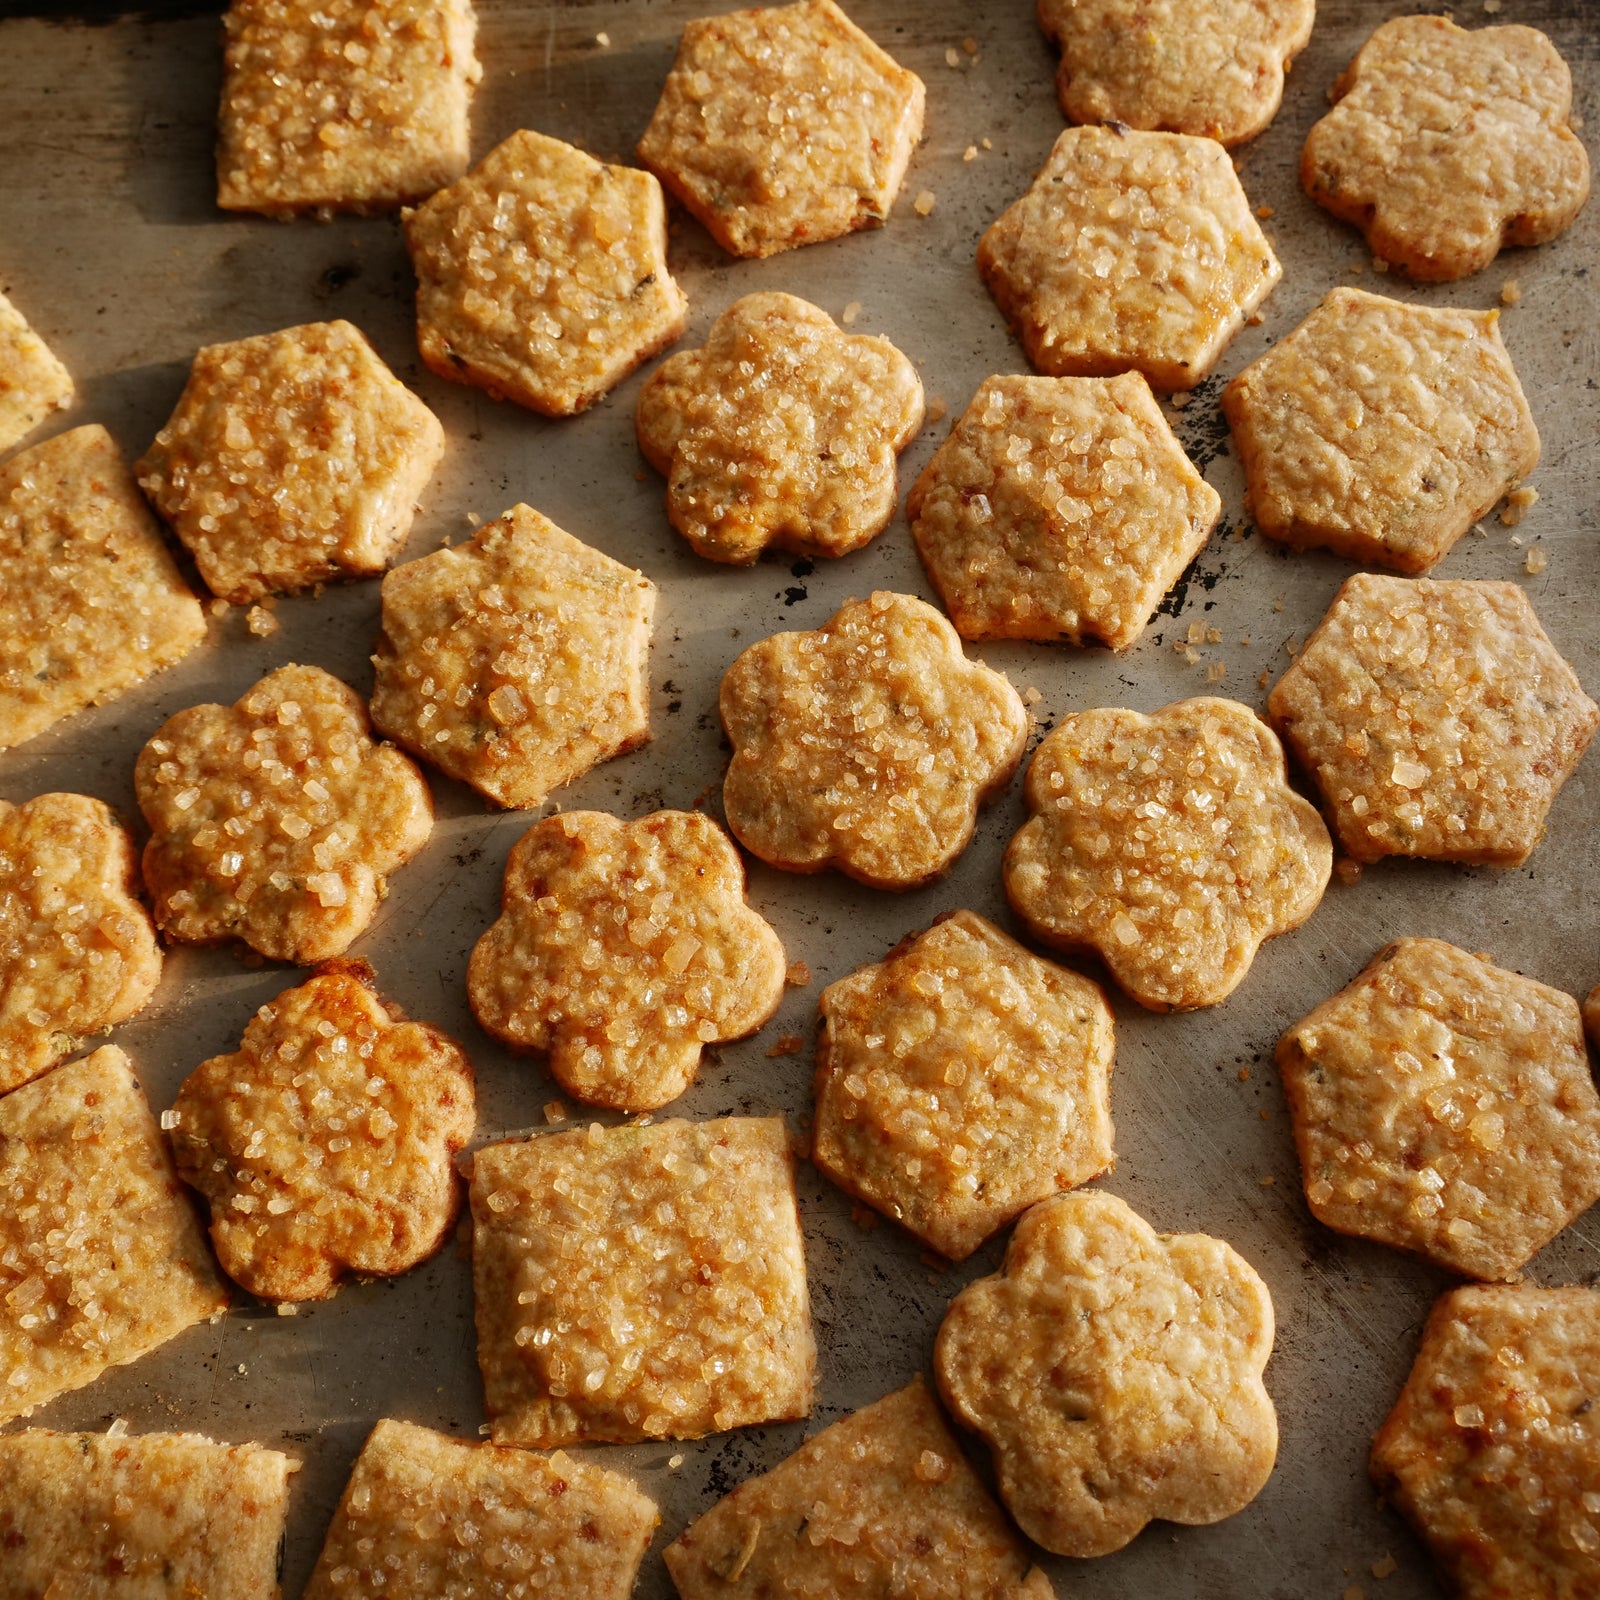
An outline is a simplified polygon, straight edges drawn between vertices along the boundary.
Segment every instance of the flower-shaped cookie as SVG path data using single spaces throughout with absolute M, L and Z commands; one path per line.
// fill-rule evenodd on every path
M 431 370 L 554 417 L 581 412 L 683 332 L 688 302 L 667 268 L 665 204 L 659 183 L 646 172 L 605 164 L 556 139 L 522 129 L 491 151 L 471 172 L 405 215 L 406 240 L 417 277 L 418 344 Z
M 1332 843 L 1316 809 L 1288 786 L 1284 753 L 1273 733 L 1246 707 L 1225 699 L 1204 697 L 1175 703 L 1149 716 L 1128 710 L 1096 709 L 1068 717 L 1038 746 L 1028 771 L 1025 800 L 1034 815 L 1012 839 L 1003 863 L 1006 894 L 1033 934 L 1047 944 L 1098 953 L 1125 991 L 1150 1010 L 1186 1009 L 1218 1003 L 1242 981 L 1263 941 L 1301 925 L 1317 907 L 1332 871 Z
M 1281 278 L 1281 269 L 1252 212 L 1227 153 L 1214 140 L 1173 133 L 1136 132 L 1114 126 L 1070 128 L 1059 137 L 1032 187 L 984 235 L 978 250 L 979 271 L 1037 369 L 1051 375 L 1113 375 L 1134 368 L 1161 390 L 1188 390 L 1205 377 L 1225 346 Z
M 1108 378 L 990 377 L 912 487 L 906 508 L 924 565 L 963 637 L 1081 642 L 1092 637 L 1120 649 L 1136 641 L 1163 596 L 1202 547 L 1220 515 L 1221 501 L 1183 452 L 1140 373 Z
M 734 11 L 686 23 L 675 62 L 637 154 L 726 250 L 754 258 L 883 224 L 922 130 L 925 88 L 920 78 L 902 68 L 829 0 L 801 0 L 795 4 Z
M 1334 215 L 1361 227 L 1374 254 L 1424 282 L 1458 279 L 1486 267 L 1504 245 L 1534 245 L 1552 239 L 1573 222 L 1589 194 L 1589 163 L 1583 146 L 1569 124 L 1572 102 L 1570 70 L 1546 35 L 1520 24 L 1465 32 L 1447 17 L 1419 15 L 1395 18 L 1378 27 L 1333 87 L 1334 108 L 1309 131 L 1299 167 L 1305 192 Z
M 1043 1201 L 1019 1221 L 999 1274 L 976 1281 L 954 1299 L 938 1333 L 934 1364 L 940 1391 L 956 1418 L 982 1435 L 993 1451 L 1001 1496 L 1026 1535 L 1048 1550 L 1083 1558 L 1123 1548 L 1153 1518 L 1193 1525 L 1216 1522 L 1244 1508 L 1264 1486 L 1275 1462 L 1277 1418 L 1261 1377 L 1275 1336 L 1273 1310 L 1266 1286 L 1227 1243 L 1203 1234 L 1159 1235 L 1123 1201 L 1102 1192 L 1084 1192 Z
M 1253 137 L 1266 127 L 1279 109 L 1289 63 L 1309 41 L 1315 13 L 1314 0 L 1038 0 L 1039 23 L 1062 52 L 1057 84 L 1062 109 L 1074 123 L 1118 122 L 1133 128 L 1210 136 L 1229 148 Z
M 476 943 L 468 973 L 468 996 L 484 1029 L 517 1048 L 548 1052 L 550 1071 L 569 1093 L 588 1102 L 636 1111 L 653 1110 L 680 1096 L 694 1079 L 704 1045 L 746 1036 L 770 1018 L 782 997 L 787 962 L 778 935 L 744 900 L 744 870 L 737 852 L 716 824 L 701 814 L 665 810 L 628 824 L 601 812 L 572 812 L 544 819 L 523 836 L 507 859 L 501 917 Z
M 844 334 L 822 310 L 790 294 L 761 292 L 739 300 L 718 318 L 703 349 L 674 354 L 641 390 L 636 413 L 638 439 L 648 461 L 668 478 L 668 517 L 697 553 L 715 560 L 747 565 L 770 545 L 802 554 L 840 556 L 867 544 L 887 523 L 897 504 L 896 457 L 915 436 L 923 417 L 923 389 L 912 363 L 885 338 Z
M 1359 862 L 1397 854 L 1473 863 L 1519 865 L 1541 840 L 1549 807 L 1600 726 L 1600 711 L 1546 635 L 1524 591 L 1511 582 L 1415 580 L 1360 573 L 1345 581 L 1323 621 L 1268 696 L 1268 716 L 1319 787 L 1342 848 Z
M 431 796 L 421 773 L 403 753 L 373 741 L 365 706 L 353 690 L 320 668 L 288 664 L 262 679 L 233 706 L 209 704 L 190 707 L 169 719 L 139 753 L 134 775 L 138 801 L 152 832 L 142 862 L 160 931 L 178 943 L 207 943 L 237 938 L 271 959 L 308 964 L 342 954 L 369 925 L 386 890 L 385 875 L 412 858 L 428 840 L 433 820 Z
M 734 751 L 722 789 L 727 823 L 740 842 L 763 860 L 790 871 L 813 872 L 832 866 L 871 886 L 909 890 L 944 872 L 972 839 L 979 805 L 1006 786 L 1022 757 L 1031 718 L 1006 677 L 964 657 L 956 631 L 936 610 L 914 597 L 876 590 L 866 601 L 849 601 L 820 630 L 776 634 L 744 650 L 722 680 L 719 710 Z

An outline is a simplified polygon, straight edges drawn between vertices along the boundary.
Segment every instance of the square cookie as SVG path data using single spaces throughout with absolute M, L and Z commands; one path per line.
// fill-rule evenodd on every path
M 74 397 L 74 386 L 69 373 L 8 299 L 0 293 L 0 453 L 13 447 L 53 411 L 67 407 Z

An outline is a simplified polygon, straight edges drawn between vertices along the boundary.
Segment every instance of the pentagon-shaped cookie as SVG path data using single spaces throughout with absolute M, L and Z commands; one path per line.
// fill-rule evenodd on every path
M 1487 267 L 1503 246 L 1548 242 L 1572 223 L 1589 194 L 1587 153 L 1570 125 L 1572 94 L 1569 68 L 1548 38 L 1534 28 L 1518 25 L 1463 31 L 1446 16 L 1398 17 L 1379 26 L 1331 89 L 1335 107 L 1310 130 L 1300 160 L 1301 182 L 1311 198 L 1336 216 L 1361 227 L 1374 254 L 1423 282 L 1457 279 Z
M 360 962 L 335 962 L 261 1008 L 246 1028 L 238 1051 L 202 1062 L 184 1081 L 168 1121 L 180 1175 L 209 1201 L 211 1237 L 225 1272 L 245 1289 L 262 1298 L 291 1301 L 327 1299 L 345 1275 L 392 1276 L 408 1270 L 436 1251 L 454 1221 L 460 1198 L 451 1158 L 470 1140 L 475 1120 L 472 1070 L 460 1048 L 436 1027 L 404 1021 L 373 992 L 371 970 Z
M 45 794 L 18 806 L 0 801 L 0 1095 L 30 1080 L 77 1048 L 82 1039 L 127 1020 L 144 1007 L 159 983 L 163 963 L 150 916 L 138 897 L 139 875 L 134 845 L 125 827 L 104 802 L 77 794 Z
M 466 545 L 443 549 L 392 570 L 382 588 L 383 631 L 376 656 L 372 716 L 383 733 L 503 806 L 529 809 L 600 762 L 630 751 L 649 740 L 648 661 L 656 588 L 646 577 L 574 538 L 523 504 L 478 530 Z
M 811 1160 L 834 1182 L 896 1220 L 944 1256 L 960 1261 L 1032 1203 L 1107 1171 L 1113 1159 L 1109 1088 L 1114 1052 L 1113 1015 L 1098 984 L 1032 954 L 980 916 L 960 910 L 897 945 L 887 958 L 827 987 L 822 994 Z
M 199 350 L 176 408 L 136 468 L 141 485 L 193 555 L 202 577 L 215 594 L 241 605 L 270 593 L 301 590 L 328 578 L 380 573 L 407 537 L 419 497 L 443 454 L 444 430 L 429 408 L 394 377 L 358 329 L 344 321 L 305 325 Z
M 287 665 L 263 678 L 233 706 L 195 705 L 169 719 L 139 753 L 134 786 L 151 833 L 142 860 L 158 927 L 173 942 L 204 944 L 237 938 L 271 959 L 309 964 L 342 954 L 369 925 L 387 889 L 385 876 L 420 851 L 432 829 L 432 800 L 424 777 L 403 753 L 373 741 L 365 706 L 352 689 L 318 667 Z
M 922 561 L 964 639 L 1014 638 L 1079 644 L 1094 638 L 1120 650 L 1137 640 L 1162 598 L 1204 544 L 1220 515 L 1221 501 L 1183 452 L 1141 374 L 1127 372 L 1112 378 L 990 377 L 910 490 L 906 510 Z
M 553 416 L 568 416 L 586 409 L 643 362 L 682 335 L 688 302 L 667 268 L 665 203 L 657 179 L 636 169 L 607 165 L 556 139 L 522 129 L 494 149 L 469 173 L 405 216 L 406 239 L 417 278 L 418 343 L 423 359 L 435 373 Z
M 110 700 L 190 653 L 206 636 L 202 608 L 180 574 L 130 471 L 106 429 L 90 424 L 53 437 L 0 464 L 0 749 L 27 741 L 77 710 Z
M 0 1271 L 0 1425 L 139 1357 L 226 1308 L 229 1300 L 150 1110 L 123 1051 L 108 1045 L 0 1098 Z
M 923 417 L 923 389 L 914 367 L 886 338 L 843 334 L 824 311 L 790 294 L 762 293 L 743 297 L 718 318 L 703 349 L 674 354 L 655 372 L 640 393 L 635 417 L 640 447 L 652 466 L 667 476 L 668 517 L 699 555 L 734 564 L 751 564 L 769 546 L 811 556 L 841 556 L 870 542 L 892 517 L 897 500 L 896 457 L 916 435 Z
M 757 1600 L 775 1594 L 856 1595 L 877 1600 L 909 1593 L 977 1600 L 1053 1600 L 1053 1589 L 976 1475 L 919 1376 L 908 1386 L 834 1423 L 766 1474 L 741 1484 L 691 1524 L 663 1554 L 681 1600 Z M 907 1572 L 915 1572 L 916 1590 L 904 1587 Z
M 1282 270 L 1255 218 L 1228 155 L 1214 140 L 1170 133 L 1130 131 L 1119 127 L 1079 127 L 1064 131 L 1032 186 L 984 235 L 978 250 L 978 269 L 1035 367 L 1049 375 L 1110 376 L 1134 368 L 1160 390 L 1189 390 L 1206 376 L 1222 350 L 1280 279 Z
M 1512 582 L 1406 579 L 1359 573 L 1345 581 L 1327 614 L 1268 697 L 1268 716 L 1315 781 L 1343 850 L 1359 862 L 1399 855 L 1514 866 L 1527 858 L 1543 835 L 1547 811 L 1600 725 L 1600 711 L 1544 632 L 1524 591 Z
M 1383 1494 L 1418 1531 L 1463 1600 L 1495 1600 L 1539 1596 L 1576 1600 L 1600 1590 L 1600 1411 L 1593 1403 L 1594 1375 L 1600 1368 L 1600 1294 L 1590 1287 L 1468 1286 L 1440 1296 L 1428 1321 L 1414 1365 L 1394 1409 L 1374 1439 L 1369 1471 Z
M 1227 1243 L 1204 1234 L 1160 1235 L 1119 1198 L 1088 1191 L 1041 1202 L 1018 1222 L 999 1274 L 976 1281 L 954 1298 L 938 1333 L 934 1361 L 940 1392 L 958 1420 L 981 1434 L 993 1452 L 1000 1494 L 1024 1533 L 1049 1551 L 1085 1558 L 1121 1549 L 1153 1518 L 1193 1525 L 1214 1523 L 1243 1509 L 1265 1485 L 1277 1453 L 1277 1417 L 1261 1378 L 1275 1337 L 1273 1309 L 1265 1284 Z
M 926 86 L 887 55 L 830 0 L 802 0 L 795 4 L 736 11 L 689 21 L 638 155 L 723 247 L 735 255 L 758 258 L 885 222 L 922 129 Z
M 688 1438 L 765 1421 L 803 1418 L 811 1409 L 815 1357 L 790 1150 L 782 1121 L 775 1117 L 580 1129 L 490 1146 L 475 1154 L 471 1192 L 478 1354 L 495 1442 L 542 1449 L 582 1441 Z
M 0 293 L 0 453 L 11 448 L 54 411 L 69 406 L 76 394 L 70 374 L 9 300 Z
M 722 720 L 734 750 L 722 788 L 727 824 L 743 845 L 772 866 L 809 873 L 832 866 L 873 887 L 909 890 L 945 872 L 971 839 L 979 806 L 1007 786 L 1022 756 L 1031 718 L 1006 677 L 964 657 L 956 631 L 936 610 L 914 597 L 876 590 L 866 601 L 849 601 L 820 630 L 776 634 L 744 650 L 723 678 L 719 701 Z
M 1516 483 L 1533 470 L 1541 454 L 1538 432 L 1497 326 L 1499 314 L 1410 305 L 1354 289 L 1338 287 L 1297 328 L 1235 377 L 1223 392 L 1222 403 L 1247 479 L 1247 509 L 1263 534 L 1299 549 L 1323 546 L 1353 560 L 1411 573 L 1426 572 Z
M 653 1110 L 680 1096 L 694 1080 L 704 1045 L 744 1037 L 771 1018 L 783 994 L 787 961 L 777 933 L 744 900 L 744 864 L 717 824 L 699 813 L 664 810 L 630 823 L 597 811 L 568 812 L 542 820 L 525 834 L 507 858 L 501 916 L 475 945 L 466 981 L 474 1013 L 486 1031 L 516 1048 L 547 1053 L 549 1070 L 568 1093 L 587 1102 L 635 1111 Z
M 262 212 L 284 218 L 307 210 L 376 213 L 425 196 L 462 174 L 469 160 L 468 115 L 472 88 L 482 75 L 474 53 L 475 18 L 471 0 L 445 0 L 422 6 L 406 0 L 232 0 L 227 16 L 217 155 L 218 205 L 225 210 Z
M 1024 795 L 1032 815 L 1007 848 L 1003 870 L 1007 896 L 1034 936 L 1057 947 L 1097 953 L 1129 996 L 1152 1010 L 1187 1009 L 1219 1003 L 1243 980 L 1262 942 L 1302 924 L 1318 906 L 1332 870 L 1332 842 L 1314 807 L 1289 788 L 1283 751 L 1273 733 L 1246 707 L 1226 699 L 1203 697 L 1174 703 L 1149 716 L 1128 710 L 1096 709 L 1067 717 L 1039 745 L 1030 764 Z

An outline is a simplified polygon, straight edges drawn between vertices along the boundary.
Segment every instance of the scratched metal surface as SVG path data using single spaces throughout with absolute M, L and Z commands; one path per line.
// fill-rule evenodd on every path
M 168 414 L 196 345 L 338 314 L 356 321 L 443 418 L 451 442 L 407 551 L 419 554 L 522 499 L 662 586 L 652 672 L 655 742 L 572 785 L 559 801 L 631 814 L 690 803 L 718 781 L 724 759 L 714 708 L 719 677 L 742 645 L 778 629 L 820 625 L 845 597 L 882 585 L 931 597 L 902 518 L 863 553 L 807 571 L 784 560 L 737 572 L 697 561 L 674 535 L 631 435 L 638 374 L 586 417 L 555 424 L 435 379 L 419 366 L 410 329 L 411 276 L 393 220 L 281 223 L 224 217 L 212 207 L 212 122 L 219 77 L 217 17 L 179 2 L 164 14 L 87 25 L 12 15 L 0 22 L 0 280 L 76 373 L 81 399 L 53 428 L 99 419 L 135 454 Z M 1280 1030 L 1342 984 L 1391 936 L 1438 934 L 1580 994 L 1600 975 L 1591 887 L 1600 873 L 1594 757 L 1556 804 L 1547 843 L 1514 873 L 1389 863 L 1332 889 L 1306 928 L 1267 947 L 1232 1000 L 1196 1016 L 1154 1017 L 1119 999 L 1114 1189 L 1164 1230 L 1206 1230 L 1231 1240 L 1271 1285 L 1281 1330 L 1268 1377 L 1283 1427 L 1277 1471 L 1251 1508 L 1212 1529 L 1154 1527 L 1113 1558 L 1050 1565 L 1063 1593 L 1094 1600 L 1163 1592 L 1308 1600 L 1358 1585 L 1394 1600 L 1438 1594 L 1421 1549 L 1365 1482 L 1365 1446 L 1405 1374 L 1440 1272 L 1321 1230 L 1307 1215 L 1270 1052 Z M 1223 525 L 1142 642 L 1127 654 L 1005 646 L 982 654 L 1042 695 L 1041 719 L 1097 704 L 1151 708 L 1207 688 L 1205 663 L 1225 663 L 1220 689 L 1255 706 L 1350 569 L 1336 558 L 1286 555 L 1242 526 L 1241 480 L 1215 406 L 1219 384 L 1288 330 L 1336 283 L 1354 282 L 1438 304 L 1486 306 L 1514 276 L 1524 295 L 1503 326 L 1544 435 L 1540 502 L 1517 533 L 1550 549 L 1548 569 L 1527 578 L 1522 547 L 1497 523 L 1455 548 L 1441 575 L 1518 579 L 1592 691 L 1600 690 L 1599 393 L 1592 282 L 1600 204 L 1553 246 L 1508 254 L 1476 279 L 1418 291 L 1373 277 L 1358 236 L 1310 206 L 1295 185 L 1296 153 L 1331 81 L 1373 24 L 1408 7 L 1385 0 L 1327 0 L 1277 121 L 1238 160 L 1251 200 L 1268 204 L 1286 279 L 1176 425 L 1227 506 Z M 1050 55 L 1025 1 L 855 0 L 854 15 L 929 86 L 927 136 L 887 229 L 753 263 L 731 261 L 689 220 L 675 225 L 671 258 L 694 306 L 687 345 L 740 293 L 783 287 L 838 312 L 859 300 L 858 330 L 887 334 L 919 362 L 928 392 L 957 414 L 984 375 L 1026 367 L 972 266 L 979 233 L 1026 185 L 1060 127 Z M 473 1436 L 481 1420 L 467 1259 L 454 1246 L 405 1279 L 346 1288 L 330 1302 L 283 1320 L 242 1299 L 226 1318 L 36 1414 L 54 1427 L 193 1428 L 281 1445 L 299 1455 L 284 1588 L 297 1596 L 350 1463 L 371 1423 L 392 1414 Z M 699 0 L 480 0 L 485 78 L 474 108 L 475 152 L 527 125 L 625 161 L 648 118 L 682 24 Z M 480 1074 L 480 1137 L 535 1124 L 553 1086 L 539 1066 L 511 1058 L 476 1029 L 463 997 L 467 952 L 493 916 L 504 855 L 530 818 L 491 812 L 462 787 L 437 777 L 438 829 L 359 945 L 391 995 L 465 1041 Z M 1000 853 L 1023 814 L 1014 788 L 945 882 L 903 898 L 755 868 L 750 895 L 815 978 L 755 1040 L 716 1052 L 676 1113 L 807 1112 L 810 1056 L 766 1057 L 780 1031 L 810 1032 L 817 991 L 948 907 L 969 906 L 1009 923 L 997 882 Z M 212 624 L 209 645 L 141 690 L 0 758 L 0 794 L 16 801 L 53 788 L 95 793 L 132 815 L 131 757 L 162 719 L 194 701 L 230 698 L 283 661 L 314 661 L 367 690 L 379 587 L 367 581 L 280 604 L 281 633 L 258 642 L 236 611 Z M 821 1359 L 815 1429 L 923 1370 L 948 1296 L 997 1264 L 1003 1240 L 940 1275 L 893 1228 L 858 1229 L 841 1196 L 806 1167 L 799 1180 Z M 231 1048 L 253 1009 L 295 978 L 215 951 L 175 950 L 152 1007 L 119 1033 L 158 1108 L 201 1058 Z M 595 1448 L 659 1498 L 664 1522 L 637 1591 L 652 1600 L 671 1593 L 658 1550 L 719 1493 L 791 1452 L 808 1429 L 796 1424 L 657 1446 Z M 1600 28 L 1580 0 L 1506 0 L 1497 18 L 1546 25 L 1573 67 L 1590 127 L 1600 125 Z M 1579 1280 L 1600 1267 L 1600 1218 L 1572 1227 L 1532 1264 L 1541 1282 Z M 1196 618 L 1223 633 L 1193 667 L 1170 647 Z M 904 487 L 950 426 L 930 425 L 904 459 Z M 980 50 L 952 70 L 945 52 L 970 35 Z M 1368 1569 L 1389 1551 L 1400 1566 L 1380 1584 Z M 909 204 L 924 188 L 938 199 L 925 220 Z

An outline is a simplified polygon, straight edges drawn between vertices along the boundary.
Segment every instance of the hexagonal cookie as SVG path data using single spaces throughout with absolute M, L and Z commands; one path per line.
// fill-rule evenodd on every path
M 963 1259 L 1030 1204 L 1106 1172 L 1113 1160 L 1109 1083 L 1114 1053 L 1113 1015 L 1098 984 L 1030 953 L 976 913 L 957 911 L 901 942 L 881 963 L 865 967 L 823 990 L 811 1159 L 835 1183 L 884 1212 L 953 1261 Z
M 1402 939 L 1384 948 L 1354 981 L 1283 1034 L 1277 1051 L 1309 1203 L 1318 1220 L 1341 1232 L 1407 1249 L 1469 1277 L 1507 1279 L 1600 1195 L 1600 1099 L 1593 1082 L 1577 1004 L 1571 997 L 1436 939 Z
M 1149 716 L 1128 710 L 1097 709 L 1066 717 L 1037 747 L 1027 775 L 1025 797 L 1033 816 L 1012 839 L 1003 862 L 1006 894 L 1034 937 L 1065 949 L 1092 951 L 1103 959 L 1119 985 L 1140 1004 L 1157 1011 L 1218 1004 L 1243 980 L 1262 942 L 1297 927 L 1315 911 L 1332 871 L 1332 843 L 1316 809 L 1289 787 L 1283 750 L 1270 730 L 1247 708 L 1233 701 L 1204 697 L 1174 703 Z
M 434 414 L 393 376 L 357 327 L 339 321 L 306 325 L 199 350 L 178 405 L 136 468 L 140 484 L 192 554 L 202 577 L 215 594 L 240 605 L 272 592 L 295 592 L 332 577 L 380 573 L 406 538 L 421 494 L 444 452 L 444 431 Z
M 8 299 L 0 293 L 0 451 L 8 450 L 54 411 L 70 405 L 76 392 L 69 372 Z
M 1541 838 L 1548 809 L 1600 725 L 1600 712 L 1544 632 L 1524 591 L 1512 582 L 1407 579 L 1360 573 L 1345 581 L 1327 614 L 1268 697 L 1268 716 L 1315 781 L 1343 850 L 1360 862 L 1392 855 L 1514 866 L 1527 858 Z
M 1486 267 L 1504 245 L 1535 245 L 1553 238 L 1571 224 L 1589 195 L 1589 159 L 1571 124 L 1572 92 L 1569 68 L 1545 34 L 1523 25 L 1464 31 L 1446 16 L 1408 16 L 1391 19 L 1376 30 L 1329 92 L 1335 107 L 1312 128 L 1301 153 L 1300 178 L 1309 196 L 1336 216 L 1361 227 L 1374 254 L 1422 281 L 1454 280 Z
M 1415 306 L 1349 288 L 1334 289 L 1300 326 L 1236 376 L 1223 391 L 1222 402 L 1247 478 L 1247 508 L 1262 533 L 1296 548 L 1326 547 L 1355 560 L 1414 574 L 1429 570 L 1509 488 L 1532 471 L 1540 456 L 1539 434 L 1498 329 L 1499 313 Z
M 476 530 L 471 541 L 400 566 L 385 578 L 382 593 L 383 630 L 376 655 L 372 715 L 379 730 L 505 807 L 531 808 L 596 764 L 636 748 L 649 739 L 648 662 L 656 588 L 645 576 L 584 544 L 524 504 Z
M 471 172 L 404 216 L 407 243 L 417 278 L 417 332 L 422 358 L 435 373 L 553 416 L 568 416 L 586 409 L 643 362 L 682 335 L 688 302 L 667 268 L 665 204 L 657 179 L 636 169 L 606 165 L 556 139 L 522 129 L 491 151 Z
M 906 509 L 925 568 L 964 639 L 1014 638 L 1079 644 L 1094 638 L 1121 650 L 1137 640 L 1161 599 L 1205 543 L 1220 514 L 1221 500 L 1185 456 L 1141 374 L 1127 372 L 1112 378 L 990 377 L 911 489 Z
M 698 554 L 723 562 L 748 565 L 770 546 L 806 555 L 841 556 L 870 542 L 892 517 L 897 500 L 896 457 L 916 435 L 923 417 L 923 389 L 912 363 L 885 338 L 844 334 L 820 308 L 789 294 L 745 295 L 718 318 L 703 349 L 677 353 L 661 365 L 641 391 L 635 415 L 640 446 L 651 465 L 667 476 L 668 517 Z
M 795 4 L 737 11 L 686 23 L 674 64 L 637 154 L 726 250 L 754 258 L 884 223 L 922 130 L 925 88 L 920 78 L 900 67 L 830 0 L 801 0 Z
M 1050 375 L 1110 376 L 1134 368 L 1160 390 L 1187 390 L 1205 378 L 1224 347 L 1281 278 L 1281 269 L 1252 212 L 1227 153 L 1213 139 L 1110 127 L 1069 128 L 1060 136 L 1031 188 L 984 235 L 978 250 L 978 269 L 1036 368 Z

